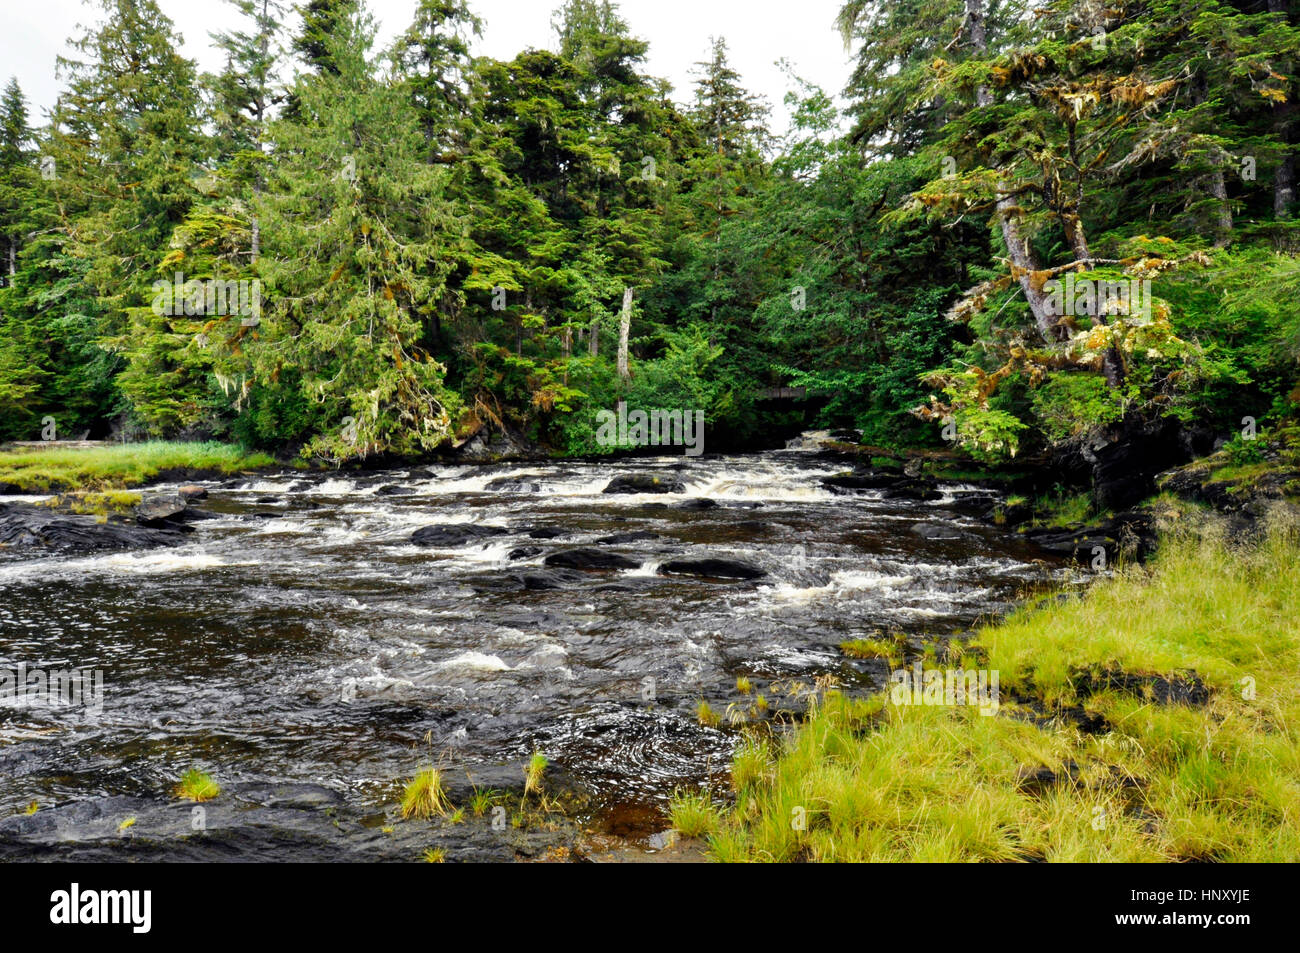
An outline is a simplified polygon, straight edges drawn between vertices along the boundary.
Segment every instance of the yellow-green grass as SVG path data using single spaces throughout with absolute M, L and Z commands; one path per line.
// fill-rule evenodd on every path
M 670 806 L 670 815 L 673 828 L 685 838 L 701 838 L 715 831 L 719 823 L 719 812 L 708 793 L 701 791 L 678 791 L 673 794 Z
M 899 655 L 899 647 L 893 642 L 880 639 L 854 639 L 840 643 L 840 649 L 848 657 L 860 659 L 890 658 Z
M 82 449 L 66 448 L 23 448 L 0 452 L 0 483 L 10 483 L 27 492 L 44 492 L 52 490 L 87 489 L 96 490 L 117 489 L 145 483 L 164 470 L 186 468 L 231 473 L 274 465 L 274 459 L 267 454 L 247 452 L 236 446 L 216 443 L 149 442 L 133 444 L 120 444 Z
M 140 503 L 142 498 L 139 493 L 123 490 L 111 490 L 103 492 L 91 491 L 76 491 L 52 497 L 42 501 L 42 505 L 76 514 L 91 515 L 124 514 L 132 510 Z
M 1089 523 L 1100 519 L 1108 515 L 1098 507 L 1091 492 L 1069 493 L 1059 492 L 1039 497 L 1033 501 L 1034 517 L 1030 524 L 1034 526 L 1069 526 Z
M 220 787 L 210 775 L 198 769 L 192 769 L 184 773 L 174 790 L 175 795 L 180 798 L 198 802 L 210 800 L 218 796 L 220 792 Z
M 721 722 L 721 718 L 707 701 L 702 699 L 697 703 L 696 710 L 696 717 L 699 724 L 705 727 L 717 727 Z
M 525 780 L 524 793 L 525 798 L 531 793 L 540 792 L 544 773 L 549 763 L 548 759 L 540 752 L 534 751 L 524 769 Z
M 988 669 L 999 672 L 1002 703 L 996 715 L 982 715 L 979 708 L 893 705 L 885 695 L 853 700 L 831 691 L 784 744 L 769 771 L 752 748 L 741 748 L 733 774 L 737 800 L 709 841 L 715 860 L 949 861 L 1041 859 L 1051 861 L 1300 861 L 1300 542 L 1294 531 L 1277 526 L 1265 541 L 1246 550 L 1214 538 L 1166 538 L 1154 565 L 1128 567 L 1093 585 L 1086 597 L 1023 611 L 978 633 Z M 1204 706 L 1168 703 L 1108 687 L 1082 692 L 1081 669 L 1166 676 L 1194 669 L 1211 692 Z M 1082 733 L 1068 715 L 1081 709 L 1104 720 L 1100 733 Z
M 440 770 L 429 767 L 420 770 L 406 786 L 401 799 L 401 811 L 403 818 L 429 819 L 435 816 L 445 815 L 450 809 L 451 805 L 446 796 Z

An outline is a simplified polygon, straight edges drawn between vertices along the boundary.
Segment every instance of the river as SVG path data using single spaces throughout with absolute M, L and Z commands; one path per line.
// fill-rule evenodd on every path
M 103 672 L 103 711 L 5 703 L 0 718 L 0 858 L 121 859 L 130 852 L 151 859 L 408 859 L 429 833 L 411 833 L 395 813 L 402 785 L 422 763 L 437 762 L 461 804 L 470 784 L 518 788 L 522 762 L 535 750 L 549 758 L 548 784 L 575 794 L 576 816 L 531 840 L 492 835 L 474 822 L 444 839 L 450 860 L 524 857 L 566 837 L 565 825 L 617 834 L 643 846 L 666 826 L 659 810 L 675 788 L 706 783 L 723 792 L 739 719 L 766 717 L 752 703 L 760 692 L 773 702 L 828 674 L 856 693 L 877 690 L 889 675 L 887 661 L 846 659 L 838 644 L 881 631 L 906 633 L 910 653 L 972 627 L 1060 569 L 1015 535 L 956 514 L 952 501 L 978 489 L 946 484 L 939 500 L 898 500 L 870 490 L 836 496 L 818 480 L 845 467 L 797 442 L 794 449 L 742 456 L 666 457 L 540 464 L 444 465 L 354 475 L 292 473 L 211 482 L 204 518 L 181 546 L 87 557 L 0 553 L 0 667 L 95 668 Z M 169 793 L 181 773 L 198 765 L 223 786 L 202 824 Z M 765 573 L 751 580 L 662 575 L 665 561 L 698 557 L 734 559 Z M 583 547 L 622 555 L 637 566 L 601 571 L 547 568 L 546 556 Z M 460 544 L 419 546 L 410 539 L 418 528 L 462 524 L 505 530 Z M 683 492 L 608 494 L 601 491 L 617 476 L 653 473 Z M 723 718 L 717 726 L 700 725 L 695 708 L 702 698 Z

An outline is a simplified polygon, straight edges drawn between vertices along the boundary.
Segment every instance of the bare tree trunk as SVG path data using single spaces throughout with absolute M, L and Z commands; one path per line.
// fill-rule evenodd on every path
M 617 359 L 618 374 L 622 380 L 627 380 L 630 376 L 628 357 L 628 344 L 632 312 L 633 288 L 625 287 L 623 295 L 623 301 L 620 319 L 620 329 Z
M 1050 344 L 1058 343 L 1064 339 L 1067 330 L 1053 311 L 1049 297 L 1040 286 L 1035 286 L 1034 272 L 1044 271 L 1035 259 L 1027 241 L 1020 233 L 1019 206 L 1011 193 L 1001 192 L 996 205 L 998 221 L 1007 248 L 1013 276 L 1017 279 L 1028 303 L 1035 323 L 1044 341 Z
M 590 325 L 589 348 L 589 353 L 592 358 L 598 357 L 599 341 L 599 319 L 595 319 Z

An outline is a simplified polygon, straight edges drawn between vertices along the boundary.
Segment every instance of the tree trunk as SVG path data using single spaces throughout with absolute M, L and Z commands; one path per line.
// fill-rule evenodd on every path
M 1033 272 L 1044 270 L 1035 259 L 1026 239 L 1021 235 L 1018 204 L 1013 196 L 1005 192 L 1000 192 L 996 207 L 998 221 L 1007 248 L 1013 276 L 1017 279 L 1028 303 L 1036 326 L 1047 344 L 1059 343 L 1065 338 L 1067 330 L 1053 310 L 1048 295 L 1044 293 L 1041 287 L 1035 287 Z
M 1275 173 L 1273 202 L 1275 218 L 1285 218 L 1297 197 L 1296 184 L 1296 170 L 1297 162 L 1294 125 L 1296 114 L 1296 104 L 1293 98 L 1284 103 L 1278 103 L 1273 106 L 1275 134 L 1287 148 Z M 1288 0 L 1268 0 L 1267 8 L 1270 13 L 1288 14 Z
M 632 312 L 633 288 L 625 287 L 623 295 L 623 301 L 620 319 L 620 330 L 617 360 L 618 373 L 621 379 L 625 381 L 630 377 L 628 358 L 628 344 Z
M 1296 154 L 1294 125 L 1296 113 L 1296 104 L 1293 100 L 1273 106 L 1274 116 L 1273 126 L 1275 135 L 1283 143 L 1286 150 L 1282 156 L 1274 177 L 1273 204 L 1275 218 L 1286 218 L 1297 197 L 1296 178 Z
M 1218 204 L 1215 211 L 1215 221 L 1213 227 L 1214 247 L 1219 248 L 1226 247 L 1231 240 L 1233 227 L 1233 218 L 1226 187 L 1226 183 L 1222 164 L 1209 175 L 1209 192 L 1216 200 Z
M 599 339 L 599 319 L 595 319 L 590 325 L 589 348 L 589 353 L 592 358 L 598 357 Z
M 1013 275 L 1017 278 L 1028 303 L 1035 323 L 1046 343 L 1055 344 L 1063 340 L 1065 329 L 1059 322 L 1059 316 L 1053 315 L 1047 295 L 1034 287 L 1032 272 L 1044 270 L 1035 259 L 1026 239 L 1021 235 L 1018 203 L 1012 193 L 999 190 L 996 206 L 996 216 L 1008 253 Z M 988 51 L 984 14 L 984 0 L 965 0 L 971 47 L 976 56 Z M 981 86 L 976 89 L 976 107 L 984 107 L 992 104 L 992 96 L 987 87 Z

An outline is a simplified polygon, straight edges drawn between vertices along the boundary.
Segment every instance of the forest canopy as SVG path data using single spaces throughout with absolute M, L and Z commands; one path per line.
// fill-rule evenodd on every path
M 467 0 L 418 0 L 411 23 L 384 49 L 363 0 L 229 0 L 220 73 L 201 73 L 154 0 L 99 0 L 98 21 L 69 39 L 57 102 L 43 122 L 32 115 L 18 78 L 4 86 L 0 111 L 0 439 L 36 439 L 51 416 L 65 435 L 222 439 L 321 461 L 430 452 L 487 430 L 511 433 L 558 454 L 605 453 L 598 416 L 619 404 L 702 411 L 715 446 L 756 447 L 803 425 L 858 427 L 866 443 L 916 447 L 952 441 L 978 460 L 999 460 L 1068 441 L 1133 415 L 1231 432 L 1244 415 L 1265 422 L 1295 413 L 1300 335 L 1296 175 L 1299 15 L 1284 0 L 1047 0 L 847 0 L 834 24 L 855 60 L 842 117 L 831 94 L 790 74 L 792 127 L 781 136 L 729 60 L 724 37 L 701 37 L 694 88 L 679 95 L 647 71 L 647 49 L 610 1 L 567 0 L 554 12 L 554 44 L 501 61 L 471 52 L 484 26 Z M 781 387 L 803 388 L 801 400 L 764 400 Z

